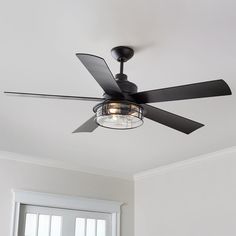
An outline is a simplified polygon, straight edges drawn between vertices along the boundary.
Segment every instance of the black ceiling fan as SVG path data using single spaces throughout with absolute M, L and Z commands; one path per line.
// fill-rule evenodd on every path
M 112 55 L 120 64 L 120 73 L 115 76 L 114 78 L 108 66 L 103 58 L 94 55 L 79 53 L 75 54 L 105 92 L 102 98 L 45 94 L 5 91 L 5 94 L 25 96 L 30 96 L 44 98 L 50 98 L 76 100 L 95 101 L 100 102 L 93 109 L 95 114 L 77 129 L 72 133 L 85 132 L 92 132 L 99 126 L 116 129 L 130 129 L 142 125 L 144 117 L 184 133 L 188 134 L 205 125 L 146 104 L 149 103 L 199 98 L 219 96 L 231 95 L 231 91 L 225 80 L 216 80 L 167 88 L 158 89 L 147 91 L 137 92 L 137 86 L 133 83 L 127 80 L 127 75 L 123 73 L 124 63 L 131 59 L 134 54 L 133 49 L 125 46 L 120 46 L 112 49 L 111 51 Z

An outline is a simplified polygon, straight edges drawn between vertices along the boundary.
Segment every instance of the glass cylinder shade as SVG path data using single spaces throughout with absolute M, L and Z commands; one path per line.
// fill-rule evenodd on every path
M 118 129 L 130 129 L 138 127 L 142 125 L 143 123 L 143 108 L 140 106 L 136 104 L 129 102 L 116 102 L 110 101 L 112 102 L 106 102 L 100 105 L 95 109 L 96 115 L 96 121 L 99 125 L 107 128 Z

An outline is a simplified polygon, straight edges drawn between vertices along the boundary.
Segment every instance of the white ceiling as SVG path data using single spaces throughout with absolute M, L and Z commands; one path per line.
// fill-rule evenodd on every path
M 153 105 L 206 124 L 189 136 L 148 120 L 140 128 L 127 131 L 117 131 L 99 128 L 93 133 L 72 134 L 71 132 L 92 116 L 93 102 L 71 101 L 25 98 L 0 95 L 0 150 L 20 154 L 17 158 L 43 163 L 52 163 L 94 173 L 106 174 L 123 177 L 127 177 L 144 170 L 179 161 L 232 146 L 236 145 L 236 98 L 234 94 L 236 87 L 236 2 L 232 0 L 164 0 L 115 1 L 107 0 L 42 0 L 38 1 L 26 0 L 12 0 L 0 2 L 0 90 L 14 90 L 26 92 L 52 93 L 87 96 L 102 96 L 102 90 L 75 56 L 75 52 L 85 52 L 99 55 L 105 58 L 113 72 L 117 74 L 119 65 L 111 58 L 110 49 L 115 46 L 126 45 L 134 47 L 136 53 L 132 61 L 128 62 L 125 68 L 130 80 L 140 86 L 138 91 L 217 79 L 224 79 L 231 87 L 234 96 L 161 103 Z

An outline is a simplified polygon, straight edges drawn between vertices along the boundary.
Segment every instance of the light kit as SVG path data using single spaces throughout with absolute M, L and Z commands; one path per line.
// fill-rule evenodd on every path
M 125 102 L 119 101 L 108 101 L 110 102 L 105 102 L 96 106 L 94 110 L 96 113 L 96 120 L 97 124 L 103 127 L 114 129 L 130 129 L 138 127 L 142 125 L 143 123 L 143 109 L 141 106 L 134 103 L 123 101 Z

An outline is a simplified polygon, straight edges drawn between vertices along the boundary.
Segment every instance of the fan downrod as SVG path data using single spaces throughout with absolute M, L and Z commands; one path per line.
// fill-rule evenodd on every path
M 115 46 L 112 50 L 111 48 L 111 53 L 114 59 L 118 61 L 119 62 L 126 62 L 133 57 L 134 53 L 134 50 L 132 48 L 125 46 L 120 46 L 116 47 Z
M 114 59 L 116 59 L 120 64 L 120 72 L 117 74 L 115 76 L 116 81 L 123 93 L 128 94 L 136 93 L 137 91 L 137 85 L 127 80 L 127 75 L 123 73 L 124 71 L 124 63 L 126 62 L 133 57 L 134 53 L 134 51 L 132 48 L 125 46 L 117 46 L 119 47 L 114 47 L 111 51 L 111 53 Z

